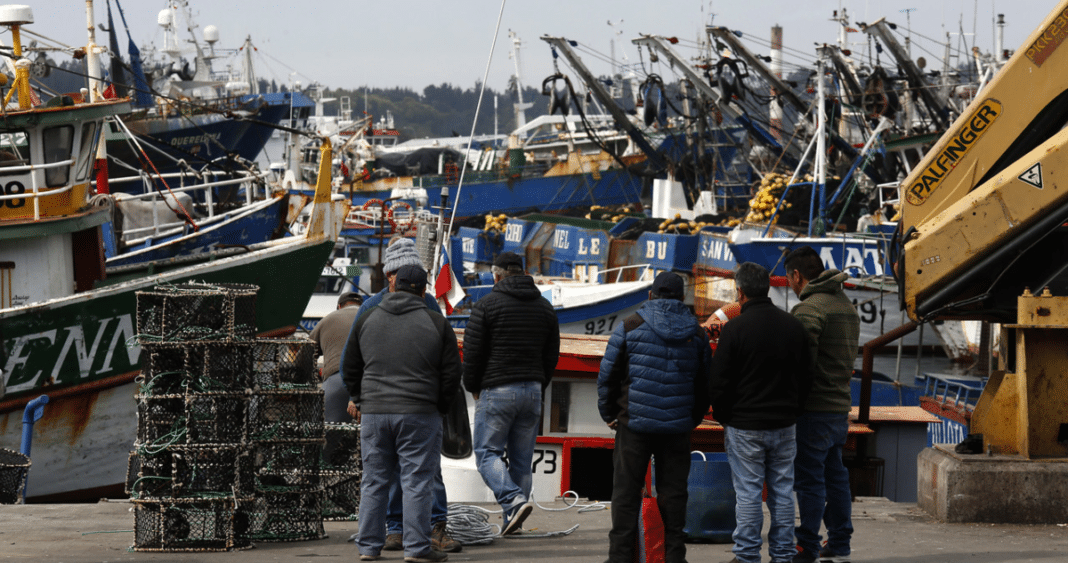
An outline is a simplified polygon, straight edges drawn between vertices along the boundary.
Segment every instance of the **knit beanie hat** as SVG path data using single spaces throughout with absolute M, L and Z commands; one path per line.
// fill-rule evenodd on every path
M 422 263 L 415 246 L 415 242 L 409 238 L 399 238 L 392 242 L 386 249 L 384 255 L 383 272 L 387 274 L 395 272 L 405 265 L 416 265 L 422 267 Z

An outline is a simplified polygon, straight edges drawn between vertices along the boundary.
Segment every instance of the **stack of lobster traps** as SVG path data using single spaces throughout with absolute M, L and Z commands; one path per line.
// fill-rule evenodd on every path
M 317 385 L 314 344 L 307 340 L 268 340 L 255 338 L 255 286 L 210 284 L 161 286 L 137 294 L 138 342 L 142 349 L 142 373 L 137 401 L 138 432 L 127 475 L 127 491 L 135 505 L 134 551 L 227 551 L 250 547 L 253 541 L 283 541 L 323 538 L 322 515 L 321 449 L 324 441 L 323 396 Z

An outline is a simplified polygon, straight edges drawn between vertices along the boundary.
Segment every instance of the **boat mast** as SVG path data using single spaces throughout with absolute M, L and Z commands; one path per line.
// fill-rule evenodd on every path
M 578 56 L 572 50 L 566 38 L 547 36 L 541 38 L 554 47 L 567 59 L 571 66 L 579 75 L 593 94 L 610 113 L 618 125 L 624 129 L 635 143 L 647 156 L 656 169 L 663 169 L 666 164 L 663 158 L 649 143 L 645 136 L 634 124 L 623 110 L 615 102 L 604 88 L 603 84 L 592 75 Z
M 808 236 L 823 236 L 827 225 L 826 216 L 826 134 L 827 127 L 826 118 L 825 63 L 829 56 L 830 47 L 825 45 L 817 48 L 818 55 L 817 70 L 817 127 L 816 166 L 817 186 L 813 187 L 818 191 L 818 204 L 816 208 L 817 218 L 814 222 L 810 222 Z
M 514 109 L 516 121 L 516 129 L 522 128 L 526 123 L 526 119 L 525 110 L 532 107 L 533 103 L 525 103 L 523 99 L 523 88 L 521 80 L 521 74 L 520 53 L 521 41 L 517 34 L 509 29 L 509 36 L 512 41 L 512 49 L 510 55 L 514 62 L 515 70 L 515 82 L 518 102 L 514 104 Z

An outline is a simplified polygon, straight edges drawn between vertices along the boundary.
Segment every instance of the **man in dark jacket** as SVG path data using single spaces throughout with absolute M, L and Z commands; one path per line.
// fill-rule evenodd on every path
M 767 484 L 767 501 L 771 522 L 769 532 L 769 553 L 772 563 L 789 563 L 795 553 L 794 543 L 793 464 L 796 451 L 795 424 L 811 384 L 806 336 L 803 326 L 791 314 L 777 308 L 768 297 L 770 278 L 767 269 L 747 261 L 739 266 L 734 278 L 742 314 L 724 324 L 712 364 L 710 392 L 714 418 L 724 426 L 725 444 L 736 496 L 736 527 L 733 535 L 735 559 L 730 563 L 755 563 L 760 561 L 763 485 Z
M 496 283 L 491 293 L 476 302 L 464 332 L 464 386 L 476 400 L 473 440 L 478 470 L 504 511 L 503 536 L 516 532 L 533 509 L 530 499 L 532 484 L 531 464 L 542 410 L 542 395 L 554 372 L 560 349 L 559 323 L 552 305 L 542 296 L 529 275 L 525 275 L 521 258 L 513 252 L 505 252 L 496 258 L 493 268 Z
M 801 300 L 791 311 L 808 332 L 813 378 L 812 390 L 804 405 L 805 412 L 797 420 L 797 454 L 795 462 L 795 489 L 798 501 L 799 524 L 795 531 L 800 550 L 794 558 L 796 563 L 811 563 L 819 559 L 846 561 L 851 552 L 851 495 L 848 471 L 843 464 L 842 453 L 848 433 L 848 417 L 851 405 L 850 380 L 859 345 L 860 316 L 842 286 L 848 275 L 834 269 L 825 269 L 819 254 L 811 247 L 806 246 L 791 251 L 784 260 L 789 285 Z M 827 524 L 827 544 L 820 548 L 820 523 Z
M 688 495 L 687 487 L 690 465 L 690 433 L 701 421 L 708 409 L 707 384 L 711 352 L 707 334 L 683 302 L 684 284 L 679 275 L 665 271 L 655 278 L 648 302 L 617 326 L 610 338 L 600 366 L 598 381 L 598 406 L 601 417 L 616 433 L 613 460 L 612 526 L 608 562 L 613 563 L 631 563 L 634 559 L 642 490 L 650 458 L 654 458 L 658 506 L 665 529 L 665 553 L 667 563 L 685 563 L 684 530 Z
M 354 314 L 357 320 L 378 306 L 389 293 L 393 292 L 397 270 L 406 265 L 422 265 L 413 239 L 395 235 L 389 242 L 383 257 L 383 271 L 389 284 L 377 293 L 368 297 Z M 432 522 L 433 526 L 432 539 L 435 547 L 447 552 L 458 552 L 462 550 L 462 545 L 448 535 L 447 528 L 448 509 L 447 494 L 440 472 L 434 478 L 433 489 Z M 386 518 L 386 541 L 383 549 L 387 551 L 398 551 L 403 549 L 403 505 L 400 484 L 397 480 L 390 488 L 389 503 Z M 441 310 L 433 296 L 426 294 L 423 301 L 430 310 L 440 314 Z M 350 405 L 350 409 L 355 409 L 355 405 Z
M 459 387 L 461 366 L 455 334 L 445 318 L 429 310 L 423 301 L 427 282 L 426 273 L 420 266 L 406 265 L 397 270 L 393 292 L 386 295 L 377 307 L 358 319 L 352 329 L 342 362 L 342 375 L 351 397 L 357 406 L 357 420 L 361 420 L 361 441 L 363 468 L 357 544 L 361 560 L 378 560 L 385 541 L 385 516 L 389 485 L 399 462 L 403 495 L 403 539 L 406 561 L 421 562 L 446 561 L 447 554 L 431 546 L 431 484 L 440 469 L 440 448 L 442 437 L 442 419 Z

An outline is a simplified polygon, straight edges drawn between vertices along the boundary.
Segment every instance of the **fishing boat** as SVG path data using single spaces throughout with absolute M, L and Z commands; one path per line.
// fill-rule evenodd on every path
M 0 179 L 8 188 L 0 200 L 0 323 L 3 328 L 2 390 L 0 394 L 0 447 L 19 449 L 23 406 L 42 393 L 50 398 L 44 417 L 35 428 L 28 496 L 33 500 L 88 499 L 121 494 L 127 455 L 136 432 L 135 381 L 141 363 L 141 349 L 133 343 L 137 310 L 136 293 L 159 285 L 192 282 L 257 285 L 256 332 L 261 336 L 281 336 L 294 331 L 323 264 L 332 250 L 346 210 L 346 203 L 330 198 L 328 177 L 324 177 L 312 205 L 310 224 L 304 234 L 248 246 L 228 255 L 202 253 L 196 262 L 145 262 L 139 270 L 111 276 L 105 269 L 101 225 L 109 219 L 108 205 L 97 205 L 90 189 L 89 173 L 104 119 L 129 110 L 129 100 L 101 100 L 99 82 L 91 83 L 92 102 L 68 96 L 53 104 L 31 108 L 26 92 L 28 76 L 20 72 L 14 86 L 20 94 L 20 106 L 7 109 L 7 118 L 0 127 L 3 148 L 26 162 L 0 168 Z M 14 28 L 32 21 L 32 12 L 26 6 L 0 6 L 0 22 Z
M 291 113 L 298 99 L 287 94 L 261 95 L 250 58 L 254 48 L 249 38 L 243 46 L 242 72 L 236 77 L 212 69 L 219 32 L 215 26 L 206 26 L 199 37 L 187 0 L 177 0 L 160 12 L 157 19 L 163 34 L 161 48 L 142 51 L 134 42 L 128 28 L 127 60 L 134 76 L 129 76 L 121 64 L 112 64 L 113 89 L 120 93 L 132 87 L 132 113 L 109 120 L 105 136 L 109 158 L 109 175 L 113 178 L 134 175 L 140 170 L 155 173 L 245 169 L 239 162 L 254 162 L 281 121 Z M 151 190 L 151 186 L 136 182 L 120 184 L 119 188 L 134 193 Z M 120 53 L 113 21 L 109 21 L 113 57 Z M 186 41 L 193 47 L 194 68 L 182 57 Z M 188 30 L 189 41 L 179 38 L 180 29 Z M 121 3 L 115 2 L 125 27 Z

